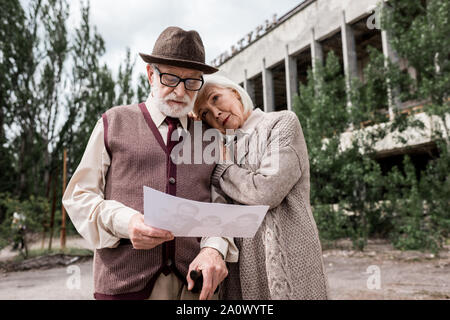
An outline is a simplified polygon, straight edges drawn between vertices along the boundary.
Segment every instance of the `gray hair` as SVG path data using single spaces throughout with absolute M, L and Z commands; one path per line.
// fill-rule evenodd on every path
M 241 98 L 244 110 L 244 114 L 250 112 L 254 109 L 254 105 L 248 93 L 239 85 L 233 81 L 226 77 L 216 74 L 208 75 L 204 76 L 205 83 L 199 93 L 199 96 L 201 96 L 203 91 L 208 86 L 212 85 L 224 88 L 233 89 L 237 91 Z
M 159 70 L 159 64 L 154 63 L 150 63 L 152 64 L 148 64 L 153 68 L 151 69 L 155 69 L 156 66 Z

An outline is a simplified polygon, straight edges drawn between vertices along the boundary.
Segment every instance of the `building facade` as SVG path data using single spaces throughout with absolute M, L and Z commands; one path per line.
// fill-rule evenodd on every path
M 228 51 L 212 62 L 220 69 L 219 73 L 240 84 L 249 94 L 257 107 L 267 112 L 292 109 L 293 98 L 298 92 L 300 83 L 306 83 L 308 69 L 313 68 L 317 61 L 323 62 L 330 51 L 334 51 L 339 59 L 347 79 L 357 77 L 364 81 L 363 70 L 369 60 L 368 45 L 377 49 L 393 62 L 403 64 L 389 44 L 389 35 L 379 27 L 379 10 L 380 0 L 306 0 L 278 19 L 267 20 L 265 25 L 259 27 L 252 31 Z M 394 95 L 387 92 L 390 98 L 389 103 L 388 117 L 392 119 L 394 105 L 400 108 L 419 110 L 417 114 L 425 124 L 424 133 L 413 132 L 406 146 L 396 144 L 394 136 L 389 136 L 377 144 L 380 161 L 385 161 L 388 167 L 400 161 L 400 156 L 409 152 L 421 168 L 436 148 L 431 138 L 431 128 L 440 120 L 431 118 L 420 112 L 420 104 L 409 103 L 399 104 Z M 348 131 L 342 135 L 343 145 L 350 145 L 354 131 L 350 127 Z M 414 70 L 406 70 L 414 77 Z

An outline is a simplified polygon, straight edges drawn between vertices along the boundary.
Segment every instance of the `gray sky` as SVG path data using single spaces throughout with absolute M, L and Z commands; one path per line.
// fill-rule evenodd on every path
M 91 24 L 96 26 L 98 31 L 105 40 L 106 52 L 101 61 L 106 62 L 116 75 L 119 65 L 124 60 L 127 46 L 131 51 L 132 59 L 136 60 L 134 76 L 135 83 L 138 73 L 145 73 L 145 64 L 138 55 L 138 52 L 151 53 L 154 43 L 159 35 L 166 27 L 174 25 L 187 30 L 198 30 L 205 46 L 206 60 L 208 64 L 219 55 L 227 50 L 259 25 L 264 24 L 266 19 L 271 20 L 275 13 L 279 18 L 304 0 L 189 0 L 185 1 L 177 0 L 90 0 L 91 9 L 90 14 Z M 80 0 L 69 0 L 71 13 L 68 20 L 68 27 L 71 33 L 74 27 L 79 25 L 80 19 Z M 20 0 L 26 11 L 31 0 Z M 14 133 L 13 128 L 9 128 L 7 133 L 12 137 Z M 62 125 L 64 117 L 61 113 L 58 126 Z
M 101 0 L 91 0 L 91 22 L 96 25 L 106 44 L 106 54 L 102 59 L 115 71 L 125 57 L 126 47 L 130 47 L 132 57 L 136 59 L 136 71 L 140 72 L 145 70 L 145 64 L 138 55 L 139 52 L 151 53 L 154 43 L 161 32 L 168 26 L 175 25 L 187 30 L 195 29 L 199 32 L 204 42 L 206 53 L 206 62 L 208 63 L 233 45 L 248 33 L 264 22 L 275 14 L 279 17 L 298 5 L 302 0 L 193 0 L 186 1 L 178 0 L 127 0 L 123 1 Z M 79 1 L 71 0 L 71 16 L 69 22 L 69 26 L 77 24 L 80 18 L 79 9 Z

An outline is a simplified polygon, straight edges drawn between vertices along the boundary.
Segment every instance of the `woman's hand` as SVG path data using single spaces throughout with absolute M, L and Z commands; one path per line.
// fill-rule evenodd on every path
M 220 152 L 221 150 L 220 159 L 220 163 L 231 163 L 232 159 L 232 148 L 234 148 L 234 144 L 232 143 L 228 144 L 228 145 L 224 143 L 224 140 L 220 140 Z
M 231 150 L 230 152 L 229 148 L 224 145 L 223 144 L 222 153 L 222 158 L 224 162 L 228 162 L 231 161 L 231 155 L 230 157 Z

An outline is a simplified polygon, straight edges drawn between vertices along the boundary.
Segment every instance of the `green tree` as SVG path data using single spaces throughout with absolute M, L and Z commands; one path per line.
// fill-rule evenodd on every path
M 0 5 L 0 37 L 0 115 L 0 193 L 17 188 L 16 183 L 17 179 L 16 170 L 14 166 L 13 157 L 14 151 L 6 136 L 5 127 L 9 127 L 13 121 L 14 110 L 17 103 L 18 98 L 15 94 L 14 89 L 19 87 L 23 80 L 23 76 L 22 72 L 26 58 L 26 52 L 28 51 L 27 30 L 25 24 L 26 19 L 25 14 L 18 0 L 14 1 L 6 0 L 1 0 Z
M 105 47 L 104 40 L 94 27 L 93 29 L 89 19 L 90 8 L 88 4 L 81 8 L 81 22 L 79 27 L 75 31 L 75 35 L 73 43 L 71 47 L 71 54 L 72 68 L 69 80 L 71 89 L 70 93 L 67 97 L 67 111 L 69 120 L 65 125 L 64 135 L 62 137 L 62 146 L 68 149 L 69 158 L 68 163 L 69 178 L 79 163 L 92 130 L 104 111 L 113 106 L 116 99 L 115 88 L 115 84 L 110 69 L 105 65 L 101 66 L 99 60 L 105 53 Z
M 391 44 L 400 57 L 404 58 L 410 67 L 415 70 L 417 75 L 414 79 L 409 80 L 413 83 L 409 87 L 409 91 L 419 99 L 424 101 L 425 111 L 433 119 L 432 138 L 436 144 L 439 156 L 431 160 L 424 171 L 414 180 L 411 167 L 405 158 L 405 178 L 410 187 L 401 197 L 408 203 L 410 213 L 400 204 L 391 210 L 396 210 L 397 224 L 395 235 L 395 244 L 400 248 L 426 248 L 437 251 L 449 235 L 450 229 L 450 214 L 448 210 L 450 189 L 449 180 L 449 169 L 450 159 L 449 155 L 450 135 L 448 124 L 448 118 L 450 114 L 450 102 L 449 98 L 450 86 L 450 40 L 448 36 L 450 29 L 448 21 L 450 14 L 450 3 L 446 1 L 433 0 L 423 1 L 417 0 L 409 1 L 393 0 L 388 2 L 386 8 L 383 12 L 382 27 L 389 31 L 391 38 Z M 402 181 L 396 185 L 402 186 Z M 416 214 L 411 216 L 411 211 Z M 405 126 L 404 122 L 399 126 Z
M 311 201 L 322 239 L 332 240 L 341 237 L 351 237 L 356 248 L 363 249 L 368 236 L 388 236 L 395 246 L 402 249 L 430 249 L 437 252 L 449 232 L 448 198 L 450 191 L 449 184 L 448 129 L 445 125 L 445 118 L 448 114 L 448 80 L 447 61 L 438 60 L 442 51 L 448 58 L 449 50 L 446 27 L 433 33 L 436 27 L 443 25 L 448 17 L 448 6 L 439 6 L 434 2 L 415 1 L 411 7 L 404 1 L 389 1 L 393 9 L 385 15 L 384 26 L 392 37 L 394 45 L 403 48 L 398 51 L 400 57 L 417 62 L 409 62 L 417 71 L 418 77 L 414 79 L 396 65 L 386 60 L 382 53 L 374 49 L 370 49 L 370 61 L 363 71 L 365 80 L 352 79 L 346 100 L 344 79 L 337 58 L 332 54 L 328 56 L 325 65 L 317 65 L 314 73 L 309 70 L 307 86 L 300 85 L 299 95 L 294 101 L 294 110 L 300 119 L 308 146 L 311 166 Z M 409 130 L 423 130 L 424 124 L 413 116 L 409 116 L 400 109 L 394 109 L 394 119 L 388 119 L 388 85 L 386 79 L 390 79 L 390 85 L 399 89 L 397 93 L 400 101 L 427 100 L 427 112 L 439 116 L 442 121 L 434 133 L 440 156 L 431 160 L 425 171 L 417 175 L 415 169 L 406 157 L 402 168 L 396 168 L 384 177 L 376 160 L 377 155 L 376 144 L 390 135 L 401 145 L 406 146 L 408 141 L 403 133 Z M 350 144 L 343 146 L 344 138 L 351 136 Z M 434 43 L 423 42 L 427 36 Z M 438 20 L 431 23 L 431 16 Z M 348 130 L 351 123 L 354 130 Z
M 49 204 L 46 198 L 40 197 L 36 197 L 32 195 L 28 199 L 21 200 L 13 196 L 9 193 L 0 194 L 0 207 L 5 211 L 5 217 L 0 224 L 0 249 L 11 243 L 17 238 L 18 234 L 17 226 L 14 225 L 13 220 L 13 214 L 16 212 L 24 217 L 22 223 L 25 227 L 25 231 L 24 238 L 29 233 L 38 233 L 42 232 L 44 223 L 48 218 L 49 210 Z M 21 252 L 26 258 L 27 251 L 25 247 L 25 251 Z
M 310 162 L 311 186 L 311 202 L 314 208 L 319 208 L 314 212 L 323 238 L 334 239 L 340 236 L 347 236 L 353 239 L 355 247 L 362 249 L 366 243 L 370 230 L 369 221 L 374 220 L 373 216 L 379 216 L 379 210 L 373 203 L 380 198 L 381 186 L 381 173 L 377 163 L 371 158 L 372 152 L 361 153 L 361 143 L 356 139 L 352 145 L 345 148 L 342 144 L 342 135 L 348 131 L 352 115 L 347 106 L 347 99 L 345 87 L 345 78 L 338 59 L 332 51 L 327 57 L 325 65 L 317 65 L 314 73 L 309 69 L 307 85 L 300 85 L 299 95 L 294 101 L 294 109 L 300 120 L 308 146 Z M 330 224 L 335 221 L 339 227 Z M 322 214 L 326 215 L 327 220 L 320 216 Z
M 405 58 L 410 66 L 416 70 L 417 74 L 415 81 L 419 96 L 429 98 L 434 105 L 444 106 L 448 107 L 448 94 L 450 90 L 450 63 L 449 59 L 450 49 L 450 25 L 448 21 L 450 14 L 450 5 L 449 1 L 431 0 L 426 1 L 416 0 L 409 1 L 393 0 L 388 2 L 382 16 L 382 27 L 389 30 L 391 44 L 400 57 Z
M 69 5 L 67 0 L 30 0 L 24 8 L 19 0 L 0 0 L 0 108 L 0 223 L 5 222 L 2 226 L 7 229 L 11 205 L 22 208 L 31 216 L 27 219 L 39 223 L 41 228 L 29 227 L 33 232 L 47 231 L 51 208 L 60 208 L 61 202 L 50 205 L 52 198 L 61 199 L 61 178 L 63 149 L 68 148 L 68 179 L 78 165 L 92 131 L 103 112 L 115 105 L 134 103 L 135 93 L 144 98 L 148 93 L 148 84 L 141 79 L 135 88 L 132 81 L 134 65 L 129 48 L 123 63 L 119 66 L 116 79 L 108 66 L 99 62 L 105 51 L 105 42 L 89 19 L 90 8 L 89 2 L 81 1 L 81 23 L 73 30 L 68 30 L 66 24 L 69 17 Z M 42 206 L 40 202 L 47 202 L 47 206 Z M 42 208 L 35 211 L 26 208 Z
M 119 66 L 118 77 L 116 82 L 118 89 L 117 99 L 116 100 L 115 105 L 127 105 L 133 103 L 134 94 L 134 90 L 132 84 L 133 71 L 134 67 L 136 61 L 131 61 L 130 53 L 130 49 L 127 48 L 124 64 Z
M 15 192 L 22 197 L 26 197 L 31 193 L 44 195 L 51 171 L 52 151 L 56 144 L 59 134 L 56 122 L 59 115 L 59 97 L 62 91 L 61 77 L 67 50 L 67 32 L 65 24 L 68 14 L 68 6 L 66 1 L 60 0 L 35 1 L 31 1 L 27 13 L 22 9 L 18 1 L 14 1 L 4 6 L 7 10 L 3 19 L 8 25 L 2 23 L 5 39 L 1 41 L 3 61 L 2 68 L 5 72 L 1 87 L 2 113 L 6 115 L 5 125 L 11 136 L 9 140 L 9 147 L 11 152 L 17 160 L 13 168 L 17 176 L 17 180 Z M 34 178 L 42 175 L 42 179 Z
M 138 102 L 142 102 L 146 100 L 150 91 L 150 86 L 147 75 L 148 74 L 140 73 L 138 77 L 138 81 L 136 91 L 137 100 Z

